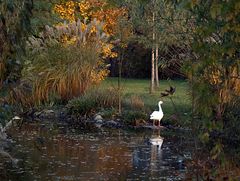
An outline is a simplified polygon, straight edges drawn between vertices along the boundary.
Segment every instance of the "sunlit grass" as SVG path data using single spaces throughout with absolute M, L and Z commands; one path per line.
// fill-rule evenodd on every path
M 184 80 L 160 80 L 160 86 L 153 94 L 149 94 L 149 90 L 150 80 L 144 79 L 122 79 L 122 85 L 123 89 L 124 99 L 130 99 L 131 95 L 136 95 L 140 97 L 143 101 L 147 112 L 150 112 L 154 110 L 158 110 L 158 101 L 162 100 L 164 102 L 162 105 L 163 111 L 167 117 L 171 115 L 179 113 L 182 117 L 188 116 L 190 112 L 191 104 L 190 98 L 188 90 L 188 83 Z M 177 110 L 175 110 L 173 105 L 169 97 L 165 97 L 161 98 L 161 92 L 164 92 L 165 89 L 169 89 L 170 84 L 172 87 L 176 87 L 176 91 L 172 97 L 171 97 L 175 105 Z M 108 78 L 103 82 L 101 86 L 105 88 L 110 87 L 117 87 L 118 79 L 116 78 Z

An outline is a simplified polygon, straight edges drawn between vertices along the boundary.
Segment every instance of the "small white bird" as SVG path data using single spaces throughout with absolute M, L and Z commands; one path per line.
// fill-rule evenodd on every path
M 158 104 L 159 108 L 159 111 L 155 111 L 150 115 L 150 119 L 153 120 L 153 127 L 156 119 L 157 121 L 158 119 L 159 123 L 158 125 L 160 126 L 160 122 L 164 115 L 162 110 L 161 105 L 163 102 L 161 101 L 160 100 Z

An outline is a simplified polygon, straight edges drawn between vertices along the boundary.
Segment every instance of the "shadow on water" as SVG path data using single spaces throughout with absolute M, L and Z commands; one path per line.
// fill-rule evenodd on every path
M 19 160 L 18 167 L 13 167 L 7 166 L 7 170 L 4 175 L 0 175 L 7 180 L 60 180 L 137 180 L 161 180 L 179 180 L 183 179 L 185 171 L 184 161 L 190 157 L 192 148 L 191 141 L 175 133 L 169 134 L 168 130 L 160 132 L 145 131 L 143 132 L 129 132 L 120 130 L 109 131 L 77 133 L 67 130 L 63 127 L 54 128 L 51 124 L 27 124 L 19 131 L 13 131 L 9 133 L 14 141 L 12 155 Z M 150 140 L 155 138 L 164 140 L 161 145 L 150 144 Z

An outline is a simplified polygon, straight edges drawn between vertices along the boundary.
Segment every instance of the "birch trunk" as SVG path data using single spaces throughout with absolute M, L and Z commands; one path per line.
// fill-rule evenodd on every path
M 156 52 L 155 63 L 155 73 L 156 83 L 156 87 L 159 87 L 159 80 L 158 69 L 158 65 L 159 53 L 158 48 L 159 50 L 158 44 L 156 44 L 156 50 L 155 54 Z
M 152 65 L 151 72 L 151 82 L 150 89 L 150 93 L 153 93 L 154 91 L 154 87 L 155 73 L 154 74 L 155 70 L 155 50 L 156 49 L 152 48 L 152 54 L 151 67 Z
M 122 49 L 120 52 L 118 66 L 118 72 L 119 70 L 118 74 L 119 72 L 118 81 L 118 111 L 121 116 L 122 110 L 122 102 L 121 104 L 122 100 L 121 98 L 122 94 L 121 81 L 122 75 L 121 77 L 122 69 L 122 61 L 123 57 L 121 56 L 123 56 Z
M 151 80 L 150 89 L 150 93 L 153 93 L 154 91 L 155 83 L 154 85 L 155 75 L 155 31 L 154 27 L 155 19 L 155 12 L 153 11 L 152 23 L 153 23 L 152 39 L 153 40 L 152 43 L 152 53 L 151 68 Z

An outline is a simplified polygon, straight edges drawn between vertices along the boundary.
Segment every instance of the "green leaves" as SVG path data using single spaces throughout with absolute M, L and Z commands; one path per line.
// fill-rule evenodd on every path
M 221 143 L 217 143 L 211 151 L 210 153 L 213 160 L 217 159 L 219 157 L 223 150 L 223 145 Z
M 221 16 L 222 4 L 220 4 L 220 3 L 215 1 L 211 6 L 210 11 L 211 17 L 214 19 L 216 19 L 220 14 Z
M 232 132 L 229 130 L 240 130 L 234 126 L 233 127 L 234 120 L 238 119 L 239 106 L 240 86 L 240 80 L 235 77 L 239 77 L 239 51 L 240 47 L 239 40 L 239 15 L 240 3 L 234 0 L 224 1 L 200 1 L 195 4 L 189 5 L 188 9 L 193 13 L 194 20 L 194 26 L 196 30 L 194 33 L 192 47 L 196 58 L 192 60 L 191 68 L 187 66 L 192 85 L 194 108 L 195 114 L 199 116 L 197 123 L 202 129 L 199 137 L 202 142 L 209 147 L 211 151 L 210 155 L 212 160 L 219 160 L 224 151 L 224 145 L 230 144 L 224 140 L 232 140 Z M 239 131 L 233 134 L 239 135 Z
M 46 0 L 34 0 L 34 7 L 32 11 L 33 13 L 33 15 L 31 19 L 31 24 L 33 32 L 33 33 L 37 35 L 40 32 L 44 30 L 46 24 L 50 26 L 54 24 L 57 24 L 60 20 L 57 16 L 52 10 L 54 5 L 54 3 L 61 1 L 59 0 L 50 1 Z
M 200 140 L 204 143 L 208 143 L 209 141 L 209 133 L 207 132 L 204 133 L 200 135 Z
M 21 70 L 23 61 L 22 56 L 24 53 L 26 36 L 27 36 L 31 29 L 30 26 L 30 21 L 32 6 L 32 0 L 5 0 L 0 2 L 0 59 L 0 68 L 1 72 L 0 79 L 0 87 L 2 82 L 9 83 L 15 83 L 21 76 Z

